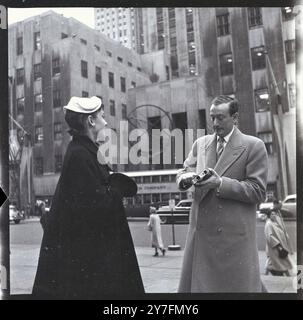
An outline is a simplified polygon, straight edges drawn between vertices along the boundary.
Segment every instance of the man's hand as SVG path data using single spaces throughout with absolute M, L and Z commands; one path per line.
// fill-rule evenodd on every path
M 221 184 L 222 179 L 213 169 L 209 168 L 212 174 L 208 179 L 204 181 L 200 181 L 195 184 L 196 187 L 202 188 L 206 190 L 214 189 L 219 187 Z

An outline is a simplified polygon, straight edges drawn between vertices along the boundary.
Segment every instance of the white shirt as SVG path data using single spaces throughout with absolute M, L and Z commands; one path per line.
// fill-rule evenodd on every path
M 223 147 L 225 148 L 226 145 L 230 139 L 231 136 L 235 128 L 235 126 L 233 126 L 233 127 L 230 133 L 229 133 L 225 136 L 223 137 L 224 139 Z M 218 134 L 217 137 L 217 143 L 219 139 L 219 138 Z

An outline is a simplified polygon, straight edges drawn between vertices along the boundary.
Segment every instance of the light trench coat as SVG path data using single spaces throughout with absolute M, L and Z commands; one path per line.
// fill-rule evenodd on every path
M 264 200 L 266 196 L 266 185 L 268 170 L 268 161 L 266 149 L 264 143 L 256 137 L 245 135 L 236 127 L 216 164 L 216 135 L 207 135 L 196 140 L 182 168 L 177 175 L 178 185 L 184 177 L 201 172 L 206 168 L 212 168 L 222 177 L 222 183 L 219 190 L 214 189 L 204 193 L 200 188 L 196 188 L 194 194 L 194 200 L 191 208 L 189 228 L 185 248 L 179 288 L 178 292 L 262 292 L 262 286 L 260 276 L 258 254 L 256 238 L 256 205 Z
M 275 222 L 268 218 L 265 225 L 266 249 L 267 256 L 266 265 L 266 269 L 276 271 L 284 271 L 291 270 L 293 267 L 292 262 L 289 255 L 284 259 L 279 258 L 279 253 L 277 247 L 279 244 L 286 250 L 291 254 L 291 249 L 289 245 L 288 236 L 287 232 L 286 232 L 284 224 L 279 223 L 279 220 Z
M 161 232 L 161 228 L 160 219 L 158 215 L 156 214 L 151 214 L 149 220 L 147 227 L 151 232 L 151 243 L 152 247 L 156 248 L 160 248 L 162 249 L 164 248 L 163 243 Z

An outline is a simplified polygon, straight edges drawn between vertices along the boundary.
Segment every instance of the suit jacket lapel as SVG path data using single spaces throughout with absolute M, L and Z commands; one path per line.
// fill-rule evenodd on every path
M 216 140 L 216 136 L 215 133 L 207 146 L 206 147 L 206 153 L 205 151 L 206 158 L 206 168 L 214 168 L 216 164 L 216 144 L 217 144 Z
M 241 137 L 241 133 L 236 127 L 235 129 L 227 144 L 224 149 L 224 150 L 214 168 L 214 169 L 221 177 L 226 171 L 240 156 L 244 151 L 246 147 L 242 145 Z

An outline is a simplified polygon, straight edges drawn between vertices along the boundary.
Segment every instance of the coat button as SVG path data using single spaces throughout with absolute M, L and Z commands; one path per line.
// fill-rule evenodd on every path
M 217 227 L 217 232 L 220 233 L 222 232 L 222 228 L 220 226 L 218 229 Z

